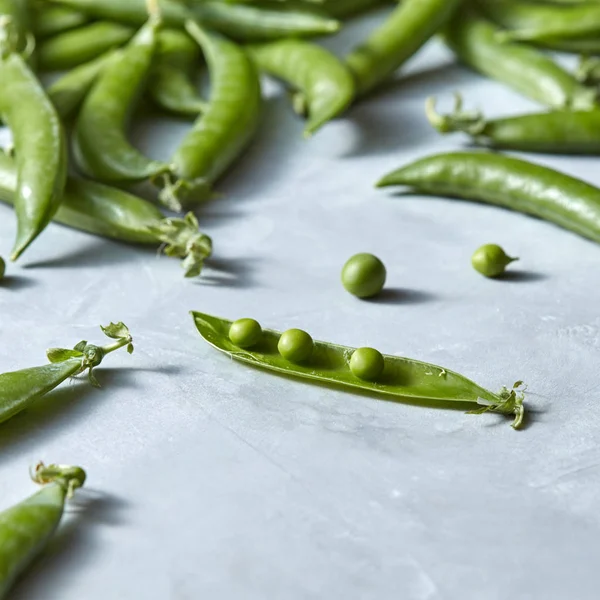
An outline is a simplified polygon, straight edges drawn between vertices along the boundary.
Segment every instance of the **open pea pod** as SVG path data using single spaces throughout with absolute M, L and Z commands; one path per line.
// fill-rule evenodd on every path
M 486 390 L 462 375 L 438 366 L 399 356 L 384 355 L 384 372 L 374 381 L 367 381 L 357 378 L 350 370 L 350 360 L 355 349 L 335 344 L 315 340 L 311 357 L 306 363 L 294 364 L 282 357 L 278 350 L 278 344 L 281 334 L 275 330 L 263 329 L 260 341 L 250 349 L 243 349 L 233 344 L 228 336 L 232 321 L 198 312 L 192 312 L 196 326 L 201 336 L 211 345 L 232 358 L 253 366 L 291 376 L 387 396 L 392 399 L 418 404 L 448 406 L 463 408 L 473 405 L 472 413 L 495 412 L 514 416 L 513 427 L 518 430 L 524 419 L 523 394 L 516 392 L 522 382 L 517 382 L 512 389 L 503 388 L 499 394 Z

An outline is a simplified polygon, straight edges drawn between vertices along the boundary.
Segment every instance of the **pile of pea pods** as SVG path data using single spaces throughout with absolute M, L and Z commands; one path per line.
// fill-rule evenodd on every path
M 420 193 L 485 202 L 540 217 L 600 243 L 600 190 L 587 182 L 499 151 L 596 155 L 600 150 L 600 47 L 600 0 L 401 0 L 397 5 L 385 0 L 53 0 L 0 0 L 0 121 L 12 131 L 12 146 L 0 152 L 0 200 L 14 205 L 16 228 L 11 260 L 18 260 L 52 220 L 92 234 L 131 243 L 159 246 L 166 255 L 181 259 L 185 277 L 199 276 L 214 247 L 211 238 L 200 231 L 194 208 L 214 195 L 218 180 L 235 165 L 256 133 L 262 106 L 261 73 L 277 78 L 292 90 L 290 107 L 304 120 L 307 139 L 383 83 L 435 36 L 440 37 L 460 62 L 543 105 L 539 112 L 488 121 L 481 112 L 464 108 L 459 94 L 452 114 L 439 114 L 434 97 L 426 100 L 423 115 L 442 135 L 462 131 L 478 149 L 427 156 L 381 177 L 376 186 L 403 186 Z M 445 368 L 364 348 L 355 349 L 316 340 L 302 330 L 273 331 L 246 317 L 235 321 L 195 312 L 192 319 L 202 338 L 218 350 L 243 363 L 291 376 L 426 404 L 464 407 L 475 413 L 495 412 L 512 417 L 515 429 L 522 425 L 524 413 L 520 381 L 496 394 Z M 81 467 L 38 464 L 31 477 L 43 490 L 0 515 L 0 599 L 44 547 L 59 524 L 66 500 L 86 481 Z M 46 365 L 0 375 L 0 422 L 6 421 L 73 376 L 86 372 L 92 385 L 98 385 L 93 372 L 107 355 L 122 348 L 133 352 L 131 333 L 122 322 L 101 328 L 112 341 L 104 347 L 81 341 L 73 349 L 50 348 Z M 168 161 L 152 160 L 132 144 L 127 133 L 140 102 L 150 100 L 159 110 L 190 118 L 189 131 Z M 344 23 L 388 2 L 389 15 L 345 56 L 337 56 L 312 38 L 336 35 Z M 376 258 L 361 254 L 347 263 L 341 278 L 347 290 L 362 298 L 382 290 L 386 270 Z M 473 255 L 473 267 L 486 276 L 496 277 L 514 260 L 495 245 L 486 245 Z M 585 55 L 575 73 L 562 68 L 551 55 L 556 50 Z M 147 200 L 129 191 L 138 183 L 150 184 L 155 196 Z M 203 69 L 208 71 L 209 91 L 205 98 L 196 82 Z M 61 72 L 51 85 L 42 84 L 42 74 Z M 0 280 L 6 264 L 0 257 Z

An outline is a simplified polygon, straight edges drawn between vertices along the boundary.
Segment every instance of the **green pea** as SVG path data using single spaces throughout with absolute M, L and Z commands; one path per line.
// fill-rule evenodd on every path
M 473 268 L 484 276 L 492 278 L 504 274 L 507 265 L 519 259 L 508 256 L 502 248 L 495 244 L 486 244 L 475 251 L 471 260 Z
M 306 332 L 296 328 L 285 331 L 281 336 L 278 343 L 278 350 L 282 357 L 293 363 L 299 363 L 307 361 L 310 357 L 312 353 L 314 344 L 312 337 Z
M 350 293 L 360 298 L 368 298 L 379 294 L 383 288 L 386 280 L 386 268 L 380 259 L 373 255 L 368 253 L 359 253 L 350 258 L 343 267 L 341 277 L 342 283 L 345 289 Z
M 243 318 L 237 320 L 231 324 L 229 331 L 229 337 L 232 343 L 242 348 L 248 348 L 254 346 L 260 341 L 262 334 L 262 330 L 261 326 L 256 320 L 249 318 Z
M 4 260 L 1 256 L 0 258 L 0 280 L 2 280 L 3 279 L 5 275 L 6 265 Z
M 367 381 L 373 381 L 380 377 L 384 369 L 384 359 L 382 354 L 376 349 L 368 347 L 362 347 L 354 351 L 350 360 L 350 371 L 358 378 Z

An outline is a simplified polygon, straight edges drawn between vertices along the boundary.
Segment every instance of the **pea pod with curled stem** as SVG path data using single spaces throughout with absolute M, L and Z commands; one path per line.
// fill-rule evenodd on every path
M 346 57 L 346 61 L 355 78 L 358 93 L 363 94 L 371 90 L 391 75 L 423 46 L 448 20 L 463 0 L 404 0 L 394 10 L 384 23 L 374 31 Z
M 343 112 L 353 101 L 355 89 L 353 77 L 348 68 L 333 54 L 319 45 L 300 40 L 283 40 L 265 44 L 246 46 L 260 69 L 287 82 L 298 91 L 294 94 L 306 108 L 308 118 L 304 135 L 310 136 L 323 125 Z
M 0 513 L 0 599 L 6 598 L 12 586 L 45 548 L 60 524 L 67 499 L 71 498 L 76 490 L 84 485 L 87 473 L 80 467 L 54 464 L 46 465 L 39 463 L 31 474 L 33 481 L 43 487 L 38 492 L 14 506 Z
M 155 178 L 155 183 L 162 187 L 159 196 L 164 205 L 178 209 L 182 206 L 206 197 L 211 186 L 246 148 L 257 128 L 260 114 L 261 98 L 260 85 L 256 68 L 246 53 L 241 47 L 219 35 L 205 32 L 194 21 L 188 21 L 186 25 L 188 31 L 202 48 L 209 70 L 211 89 L 206 110 L 183 140 L 171 159 L 171 169 L 169 173 Z
M 265 4 L 259 5 L 233 4 L 220 1 L 209 1 L 195 2 L 189 6 L 175 0 L 160 0 L 159 5 L 164 25 L 183 27 L 186 20 L 196 19 L 204 26 L 239 41 L 248 42 L 271 40 L 286 37 L 307 37 L 331 34 L 339 30 L 340 26 L 339 22 L 323 13 L 287 2 L 277 6 Z M 61 4 L 68 5 L 94 17 L 107 19 L 139 25 L 146 20 L 145 0 L 101 0 L 60 0 Z
M 600 109 L 590 110 L 562 110 L 539 113 L 534 113 L 488 120 L 478 111 L 462 111 L 462 99 L 457 95 L 456 105 L 452 114 L 442 115 L 435 110 L 435 99 L 429 98 L 426 111 L 429 122 L 441 133 L 445 134 L 461 131 L 470 136 L 473 143 L 477 145 L 492 148 L 531 152 L 569 154 L 600 154 Z
M 36 8 L 34 16 L 33 30 L 36 37 L 41 38 L 52 36 L 86 24 L 89 20 L 88 16 L 81 12 L 68 7 L 57 5 L 56 6 L 43 4 Z
M 133 147 L 127 138 L 127 128 L 129 120 L 149 78 L 157 44 L 157 37 L 160 20 L 153 14 L 131 41 L 109 65 L 105 67 L 81 106 L 73 134 L 73 151 L 76 164 L 84 174 L 101 181 L 126 183 L 146 180 L 169 169 L 164 163 L 149 158 Z
M 96 235 L 130 243 L 149 245 L 160 245 L 166 255 L 182 259 L 182 265 L 186 277 L 194 277 L 200 274 L 205 261 L 212 253 L 212 239 L 198 230 L 198 223 L 194 215 L 190 213 L 182 219 L 168 218 L 153 204 L 122 190 L 84 179 L 68 178 L 60 207 L 53 220 L 70 227 Z M 0 152 L 0 200 L 13 204 L 17 183 L 14 159 Z
M 453 18 L 443 32 L 445 41 L 458 58 L 472 68 L 483 74 L 506 84 L 524 95 L 553 108 L 590 109 L 594 107 L 597 97 L 596 91 L 585 87 L 570 74 L 540 50 L 523 44 L 498 41 L 497 33 L 501 30 L 475 10 L 465 9 Z
M 125 44 L 131 39 L 135 32 L 133 28 L 117 23 L 99 21 L 57 35 L 41 41 L 37 47 L 37 59 L 40 70 L 47 71 L 57 71 L 70 69 L 94 59 L 109 51 Z
M 293 377 L 307 379 L 318 383 L 331 384 L 350 389 L 356 389 L 387 397 L 392 400 L 404 401 L 419 404 L 461 408 L 473 407 L 475 413 L 491 411 L 514 416 L 513 427 L 518 428 L 522 423 L 524 412 L 522 397 L 515 389 L 510 390 L 504 389 L 498 394 L 488 391 L 458 373 L 430 364 L 399 356 L 385 355 L 383 373 L 374 381 L 366 381 L 355 376 L 350 369 L 350 359 L 355 349 L 326 342 L 314 341 L 311 358 L 301 364 L 294 364 L 282 357 L 278 350 L 281 333 L 270 329 L 263 329 L 260 340 L 250 348 L 240 348 L 231 342 L 228 334 L 232 324 L 229 320 L 198 312 L 192 312 L 195 324 L 202 338 L 212 346 L 230 357 L 246 364 Z
M 505 155 L 482 151 L 439 154 L 423 158 L 389 173 L 377 183 L 377 187 L 404 186 L 418 193 L 471 200 L 499 206 L 535 216 L 600 243 L 600 189 L 581 180 L 543 166 Z
M 173 29 L 165 29 L 159 33 L 159 41 L 148 91 L 155 104 L 167 111 L 179 115 L 196 117 L 206 109 L 206 103 L 199 93 L 194 78 L 197 72 L 201 59 L 199 46 L 186 32 Z
M 132 338 L 128 329 L 123 323 L 111 324 L 100 329 L 115 342 L 103 347 L 90 344 L 85 341 L 80 342 L 72 349 L 51 348 L 46 352 L 50 363 L 46 365 L 0 374 L 0 423 L 5 422 L 20 412 L 28 408 L 43 396 L 57 387 L 66 380 L 87 370 L 90 383 L 96 387 L 100 387 L 92 370 L 100 365 L 106 355 L 123 347 L 127 347 L 129 353 L 133 352 Z
M 67 152 L 65 137 L 62 125 L 56 110 L 24 58 L 18 51 L 18 36 L 10 16 L 0 16 L 0 120 L 8 126 L 12 133 L 16 159 L 17 177 L 15 193 L 15 205 L 17 217 L 17 234 L 11 257 L 15 261 L 45 228 L 58 209 L 66 180 Z

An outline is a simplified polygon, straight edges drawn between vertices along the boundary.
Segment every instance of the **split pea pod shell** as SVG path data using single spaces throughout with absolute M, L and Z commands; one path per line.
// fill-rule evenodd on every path
M 80 487 L 85 482 L 85 473 L 80 467 L 59 467 L 66 472 L 64 476 L 48 483 L 39 491 L 27 499 L 0 514 L 0 599 L 6 598 L 9 591 L 13 584 L 45 547 L 57 528 L 63 515 L 65 502 L 73 487 Z
M 342 113 L 351 103 L 354 97 L 355 88 L 352 74 L 342 61 L 323 47 L 301 40 L 283 40 L 265 44 L 248 46 L 249 51 L 260 69 L 288 83 L 297 90 L 296 95 L 306 107 L 308 115 L 305 134 L 309 136 L 327 122 Z
M 0 120 L 7 124 L 12 133 L 17 167 L 17 186 L 15 200 L 17 220 L 17 234 L 11 257 L 15 261 L 49 223 L 59 206 L 66 178 L 67 156 L 65 137 L 60 119 L 53 105 L 34 74 L 23 58 L 11 44 L 10 22 L 2 26 L 8 34 L 7 44 L 0 42 L 0 103 Z
M 205 32 L 194 22 L 188 20 L 187 29 L 200 45 L 207 63 L 210 77 L 210 93 L 206 109 L 183 140 L 171 159 L 171 172 L 164 182 L 164 187 L 160 193 L 161 201 L 167 206 L 177 207 L 205 196 L 209 186 L 215 182 L 244 150 L 255 133 L 259 122 L 261 102 L 260 85 L 256 68 L 247 54 L 241 47 L 219 35 Z
M 538 217 L 600 243 L 600 189 L 568 175 L 543 166 L 509 156 L 488 152 L 457 152 L 435 155 L 418 160 L 386 175 L 378 182 L 377 187 L 404 186 L 418 193 L 471 200 L 499 206 Z
M 192 312 L 196 327 L 203 339 L 215 348 L 232 358 L 246 364 L 282 374 L 328 384 L 380 394 L 393 399 L 420 404 L 468 409 L 482 405 L 492 407 L 494 411 L 515 416 L 515 427 L 519 426 L 523 417 L 522 399 L 517 397 L 514 391 L 503 390 L 499 395 L 488 391 L 461 375 L 434 365 L 398 356 L 384 355 L 384 369 L 380 378 L 374 382 L 359 379 L 352 374 L 349 363 L 355 349 L 326 342 L 315 341 L 311 358 L 305 364 L 294 364 L 283 358 L 278 350 L 278 343 L 282 333 L 264 328 L 260 341 L 250 349 L 243 349 L 234 345 L 228 336 L 232 321 L 199 312 Z
M 597 92 L 582 85 L 569 73 L 542 52 L 525 44 L 505 42 L 498 39 L 499 29 L 491 22 L 481 17 L 479 13 L 465 9 L 455 16 L 444 30 L 444 39 L 460 60 L 480 73 L 504 83 L 526 96 L 543 104 L 555 108 L 591 109 L 595 104 Z
M 76 164 L 84 174 L 104 182 L 131 182 L 142 181 L 156 175 L 167 168 L 162 162 L 152 160 L 133 147 L 126 137 L 130 118 L 145 88 L 150 73 L 157 42 L 158 22 L 152 17 L 120 53 L 102 72 L 82 104 L 75 127 L 73 139 L 73 151 Z
M 384 23 L 372 33 L 346 57 L 346 61 L 355 78 L 358 93 L 363 94 L 374 88 L 391 75 L 423 46 L 449 19 L 461 2 L 461 0 L 403 0 L 394 10 Z

